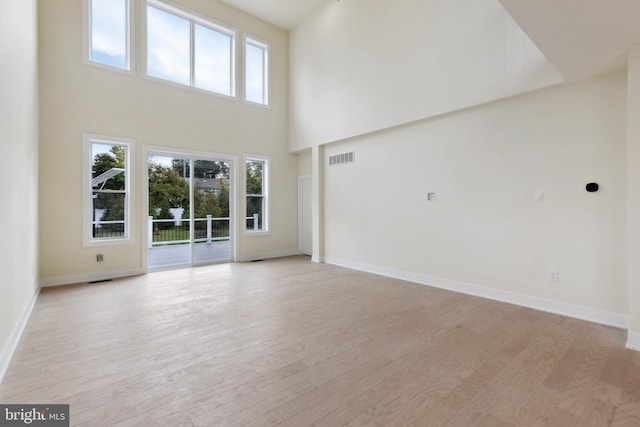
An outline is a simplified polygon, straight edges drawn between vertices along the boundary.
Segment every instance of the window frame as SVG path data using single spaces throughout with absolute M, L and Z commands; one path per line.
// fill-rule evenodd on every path
M 269 108 L 271 107 L 270 97 L 271 91 L 271 44 L 267 41 L 259 38 L 247 33 L 243 33 L 243 98 L 244 102 L 254 105 Z M 247 99 L 247 44 L 249 44 L 264 50 L 263 59 L 264 63 L 263 76 L 263 94 L 265 102 L 261 103 Z
M 142 35 L 143 39 L 142 48 L 143 77 L 150 80 L 159 82 L 184 88 L 188 88 L 205 93 L 223 97 L 229 99 L 237 99 L 237 48 L 238 30 L 209 18 L 160 0 L 144 0 L 143 13 L 143 22 Z M 190 29 L 190 44 L 189 49 L 190 53 L 189 66 L 189 84 L 186 84 L 149 75 L 148 70 L 149 51 L 148 40 L 148 6 L 157 8 L 165 12 L 189 21 Z M 230 56 L 230 95 L 197 86 L 195 86 L 195 26 L 196 24 L 211 30 L 227 35 L 231 38 Z
M 135 6 L 136 0 L 122 0 L 126 2 L 127 17 L 125 25 L 126 29 L 125 53 L 126 67 L 124 68 L 93 60 L 91 57 L 93 35 L 92 20 L 92 0 L 83 0 L 83 61 L 85 64 L 109 70 L 131 75 L 135 75 Z
M 83 136 L 83 183 L 82 187 L 83 191 L 83 247 L 107 246 L 129 244 L 133 243 L 133 236 L 134 228 L 133 224 L 134 200 L 134 195 L 133 178 L 135 172 L 133 169 L 134 163 L 134 154 L 135 140 L 127 138 L 85 133 Z M 125 196 L 124 219 L 124 236 L 120 238 L 93 238 L 93 188 L 92 184 L 93 162 L 92 147 L 93 143 L 100 143 L 110 145 L 117 145 L 125 147 Z
M 270 206 L 270 178 L 271 158 L 267 156 L 249 154 L 245 154 L 243 157 L 243 215 L 242 219 L 243 229 L 243 236 L 270 235 L 271 233 L 271 228 L 270 219 L 271 215 Z M 258 230 L 248 229 L 246 225 L 247 219 L 247 198 L 251 195 L 247 193 L 247 184 L 246 180 L 247 168 L 247 163 L 250 161 L 259 161 L 264 162 L 263 171 L 262 189 L 263 205 L 263 212 L 262 229 Z

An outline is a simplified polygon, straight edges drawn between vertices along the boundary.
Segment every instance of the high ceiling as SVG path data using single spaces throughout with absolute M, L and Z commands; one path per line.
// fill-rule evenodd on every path
M 504 7 L 566 80 L 575 80 L 627 67 L 627 49 L 640 42 L 640 0 L 499 0 Z
M 262 19 L 279 27 L 289 30 L 318 8 L 321 4 L 337 0 L 221 0 L 221 1 Z
M 640 42 L 640 0 L 498 0 L 566 80 L 575 80 L 626 67 L 626 53 L 628 48 Z M 324 4 L 333 0 L 220 0 L 226 3 L 285 29 L 289 30 Z

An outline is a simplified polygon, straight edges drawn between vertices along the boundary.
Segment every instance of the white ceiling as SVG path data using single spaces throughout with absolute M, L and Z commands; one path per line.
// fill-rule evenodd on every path
M 627 49 L 640 42 L 640 0 L 499 0 L 500 2 L 559 72 L 566 80 L 575 80 L 627 67 Z
M 627 48 L 640 43 L 640 0 L 498 0 L 566 80 L 575 80 L 619 69 L 625 68 Z M 282 28 L 289 30 L 327 2 L 340 0 L 220 0 L 228 4 Z
M 223 2 L 282 28 L 289 30 L 322 5 L 330 1 L 337 1 L 335 0 L 220 0 Z

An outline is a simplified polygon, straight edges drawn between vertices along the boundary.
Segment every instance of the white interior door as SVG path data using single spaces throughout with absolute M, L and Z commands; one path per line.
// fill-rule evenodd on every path
M 303 176 L 300 176 L 298 184 L 299 190 L 299 249 L 303 254 L 311 256 L 312 254 L 312 180 L 310 175 Z

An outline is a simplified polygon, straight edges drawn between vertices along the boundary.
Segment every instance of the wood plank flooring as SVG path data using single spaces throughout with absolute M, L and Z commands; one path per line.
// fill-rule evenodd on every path
M 625 349 L 622 330 L 337 267 L 310 263 L 304 256 L 250 263 L 240 263 L 162 272 L 98 284 L 43 289 L 0 391 L 1 403 L 70 403 L 72 426 L 492 426 L 640 426 L 640 353 Z

